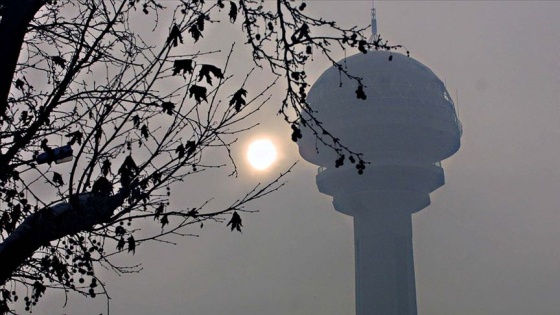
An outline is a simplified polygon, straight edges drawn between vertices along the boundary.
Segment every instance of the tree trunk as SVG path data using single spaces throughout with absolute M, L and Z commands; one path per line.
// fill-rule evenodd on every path
M 48 245 L 52 241 L 81 232 L 91 230 L 95 225 L 109 222 L 115 209 L 122 205 L 128 194 L 121 192 L 115 195 L 106 197 L 89 194 L 82 194 L 75 203 L 62 203 L 42 209 L 28 216 L 0 245 L 0 286 L 4 285 L 27 259 L 42 246 Z
M 4 0 L 0 24 L 0 58 L 0 117 L 6 118 L 6 112 L 8 104 L 7 101 L 10 89 L 12 84 L 17 63 L 27 29 L 28 25 L 45 2 L 44 0 Z

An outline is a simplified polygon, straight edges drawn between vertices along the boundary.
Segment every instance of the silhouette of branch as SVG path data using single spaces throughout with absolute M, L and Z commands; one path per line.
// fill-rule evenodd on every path
M 172 189 L 205 172 L 227 166 L 231 177 L 239 176 L 232 151 L 238 136 L 260 124 L 252 117 L 272 100 L 272 86 L 281 82 L 285 88 L 278 112 L 291 127 L 294 142 L 301 137 L 300 125 L 310 124 L 316 139 L 342 155 L 346 154 L 363 162 L 362 155 L 347 147 L 323 128 L 306 96 L 309 85 L 305 65 L 322 55 L 361 89 L 364 84 L 334 60 L 335 50 L 398 49 L 379 38 L 368 44 L 362 33 L 366 28 L 343 28 L 332 22 L 308 15 L 304 5 L 285 0 L 269 2 L 246 0 L 235 2 L 182 1 L 169 10 L 158 0 L 103 1 L 99 0 L 0 0 L 0 153 L 0 290 L 19 285 L 30 290 L 0 291 L 0 314 L 9 312 L 16 295 L 24 293 L 23 305 L 29 312 L 48 289 L 62 289 L 93 297 L 108 294 L 105 284 L 98 278 L 96 268 L 105 267 L 120 274 L 140 272 L 142 265 L 119 266 L 114 263 L 116 255 L 132 255 L 147 241 L 174 244 L 176 237 L 194 236 L 188 228 L 208 222 L 228 223 L 233 230 L 241 231 L 243 215 L 256 211 L 248 207 L 252 202 L 278 190 L 293 166 L 270 182 L 257 185 L 226 207 L 218 207 L 209 201 L 195 207 L 178 207 L 171 203 Z M 230 72 L 235 44 L 220 41 L 227 50 L 200 51 L 196 45 L 214 35 L 207 32 L 210 24 L 221 26 L 217 22 L 238 27 L 245 34 L 254 66 L 248 67 L 242 75 Z M 144 35 L 135 21 L 147 17 L 154 23 L 153 29 L 166 34 L 156 39 Z M 270 84 L 259 90 L 252 88 L 254 72 L 266 70 L 274 75 Z M 158 19 L 164 11 L 173 20 L 164 26 Z M 221 159 L 210 160 L 205 152 L 217 153 Z

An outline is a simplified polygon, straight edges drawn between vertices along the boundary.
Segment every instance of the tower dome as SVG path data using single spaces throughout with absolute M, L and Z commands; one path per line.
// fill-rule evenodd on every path
M 338 137 L 343 145 L 364 154 L 364 158 L 369 161 L 384 157 L 403 157 L 419 159 L 431 163 L 438 162 L 450 156 L 459 149 L 462 130 L 456 115 L 454 105 L 443 83 L 430 69 L 414 59 L 398 53 L 382 51 L 371 51 L 366 54 L 357 54 L 349 57 L 339 63 L 352 75 L 362 79 L 367 100 L 356 99 L 356 82 L 349 79 L 334 66 L 326 70 L 311 88 L 307 99 L 317 118 L 329 132 Z M 320 145 L 317 151 L 317 144 L 309 129 L 303 128 L 303 138 L 298 143 L 302 157 L 312 163 L 326 167 L 333 166 L 336 155 L 332 150 Z

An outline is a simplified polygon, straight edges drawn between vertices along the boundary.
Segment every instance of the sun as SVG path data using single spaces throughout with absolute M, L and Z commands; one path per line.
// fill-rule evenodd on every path
M 277 154 L 276 149 L 273 143 L 269 140 L 256 140 L 250 144 L 247 153 L 247 158 L 252 167 L 258 170 L 264 170 L 268 168 L 277 158 Z

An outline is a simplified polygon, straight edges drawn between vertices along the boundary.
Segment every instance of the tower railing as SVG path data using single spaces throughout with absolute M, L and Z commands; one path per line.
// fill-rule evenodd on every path
M 327 170 L 327 167 L 321 166 L 317 168 L 317 175 L 321 174 L 322 173 Z M 439 168 L 443 168 L 440 160 L 436 162 L 432 163 L 431 164 Z M 370 165 L 376 165 L 372 161 Z

